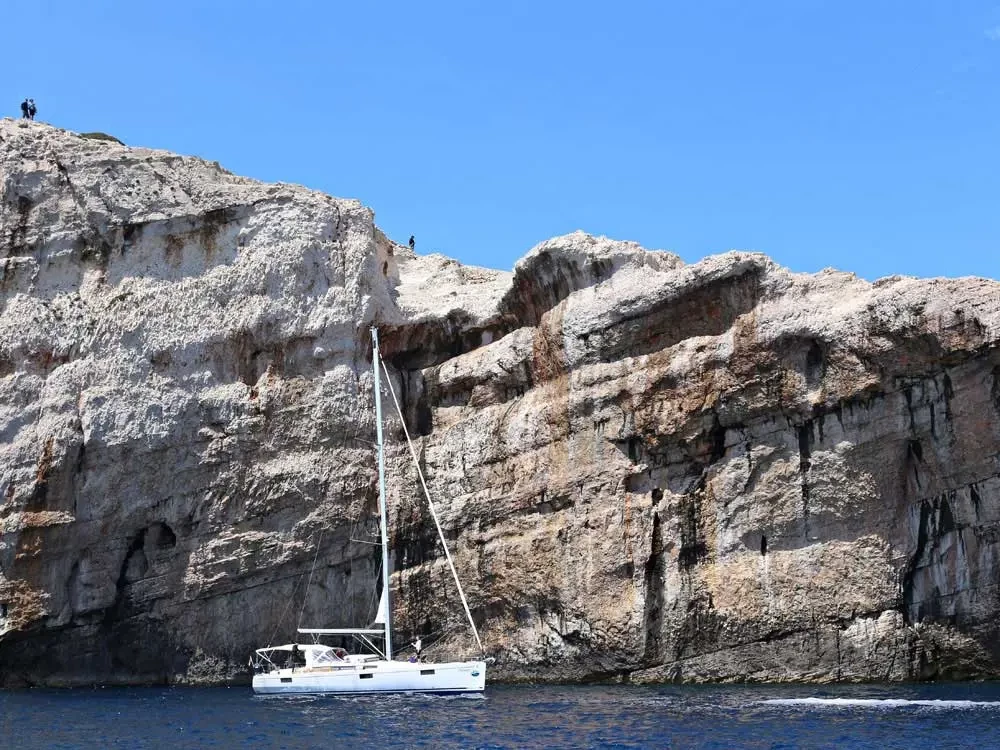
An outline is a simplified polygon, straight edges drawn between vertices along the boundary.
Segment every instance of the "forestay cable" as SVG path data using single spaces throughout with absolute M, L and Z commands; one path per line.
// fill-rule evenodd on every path
M 407 428 L 405 418 L 402 412 L 393 387 L 391 376 L 378 352 L 376 352 L 386 376 L 386 382 L 400 418 L 404 434 L 434 522 L 440 539 L 462 603 L 473 633 L 481 653 L 485 652 L 462 587 L 431 497 L 414 447 Z

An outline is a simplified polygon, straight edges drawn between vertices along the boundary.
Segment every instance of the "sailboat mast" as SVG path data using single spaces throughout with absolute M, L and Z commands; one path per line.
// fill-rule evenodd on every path
M 379 503 L 382 559 L 383 597 L 385 605 L 384 640 L 385 660 L 392 660 L 391 627 L 390 575 L 389 564 L 385 483 L 384 456 L 380 380 L 380 357 L 377 328 L 373 326 L 371 330 L 373 347 L 373 362 L 378 462 L 379 486 Z

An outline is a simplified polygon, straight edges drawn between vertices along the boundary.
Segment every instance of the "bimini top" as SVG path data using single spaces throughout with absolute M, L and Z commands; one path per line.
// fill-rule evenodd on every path
M 338 653 L 344 650 L 320 644 L 286 644 L 257 649 L 256 653 L 266 658 L 267 654 L 274 652 L 291 652 L 296 649 L 304 656 L 306 667 L 313 667 L 341 663 L 345 661 Z

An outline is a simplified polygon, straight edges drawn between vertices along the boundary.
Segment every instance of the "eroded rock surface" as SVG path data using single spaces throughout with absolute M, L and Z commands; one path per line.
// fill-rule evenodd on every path
M 845 273 L 793 274 L 759 254 L 729 253 L 686 265 L 674 255 L 577 233 L 540 244 L 508 273 L 467 267 L 440 256 L 416 256 L 379 233 L 368 208 L 294 186 L 260 184 L 201 160 L 87 139 L 37 123 L 1 121 L 0 130 L 0 684 L 239 680 L 252 647 L 291 637 L 296 625 L 364 625 L 373 615 L 377 560 L 360 519 L 375 503 L 369 325 L 379 324 L 392 377 L 448 534 L 497 677 L 509 679 L 864 680 L 996 676 L 1000 659 L 1000 283 L 984 279 L 884 279 L 872 284 Z M 433 633 L 431 653 L 468 647 L 456 599 L 395 420 L 388 431 L 398 642 Z

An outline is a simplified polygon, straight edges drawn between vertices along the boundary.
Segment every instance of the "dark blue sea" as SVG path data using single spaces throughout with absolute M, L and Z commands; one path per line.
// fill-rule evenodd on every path
M 801 687 L 717 686 L 710 687 L 668 686 L 659 687 L 605 686 L 488 687 L 485 697 L 387 696 L 366 698 L 300 697 L 253 697 L 248 688 L 208 689 L 171 688 L 0 691 L 0 748 L 366 748 L 653 748 L 955 748 L 1000 749 L 1000 685 L 963 683 L 925 686 Z

